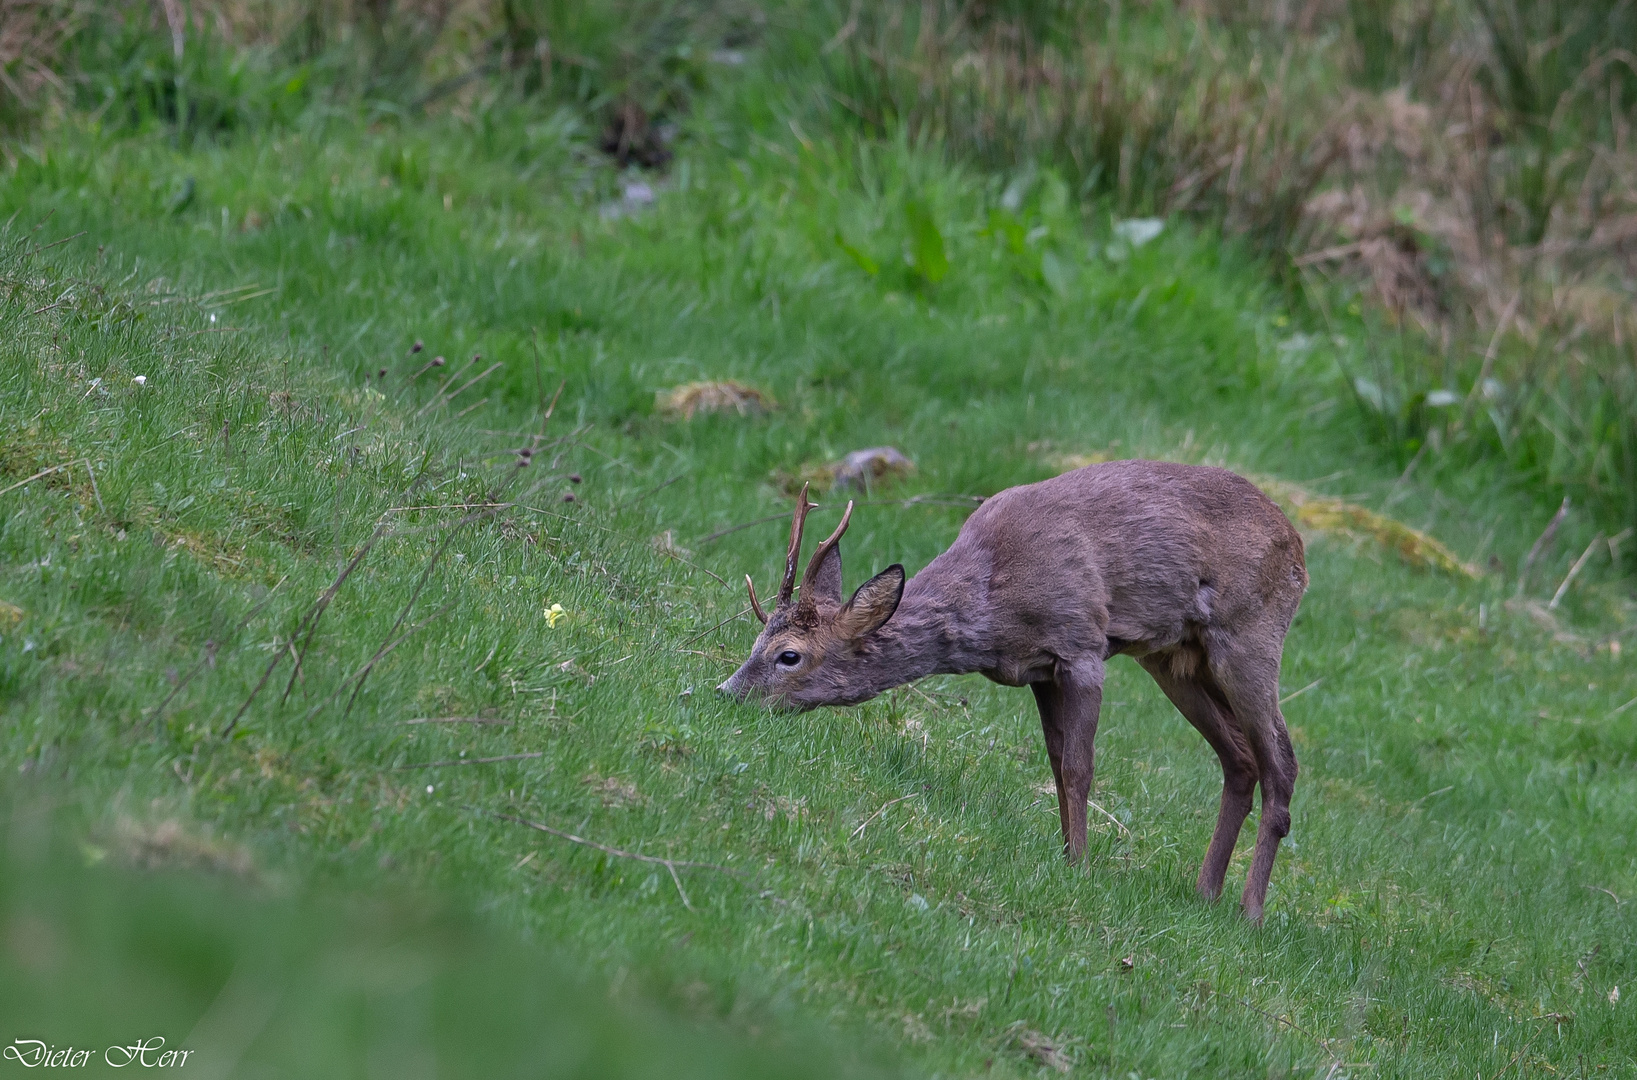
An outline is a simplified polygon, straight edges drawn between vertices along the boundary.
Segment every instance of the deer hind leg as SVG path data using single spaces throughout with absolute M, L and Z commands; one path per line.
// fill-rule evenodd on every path
M 1087 844 L 1087 808 L 1094 775 L 1094 745 L 1100 710 L 1103 670 L 1100 662 L 1083 671 L 1060 663 L 1052 682 L 1031 684 L 1041 716 L 1043 732 L 1056 783 L 1065 854 L 1071 863 L 1083 857 Z
M 1266 892 L 1280 842 L 1290 832 L 1290 805 L 1299 768 L 1278 703 L 1279 651 L 1234 651 L 1231 647 L 1211 657 L 1211 671 L 1222 687 L 1241 732 L 1255 758 L 1261 791 L 1261 814 L 1253 860 L 1240 905 L 1247 918 L 1260 924 L 1263 916 Z
M 1218 820 L 1196 881 L 1196 891 L 1208 901 L 1215 901 L 1221 894 L 1225 876 L 1244 822 L 1251 808 L 1258 775 L 1257 762 L 1223 696 L 1206 671 L 1197 672 L 1191 677 L 1179 677 L 1168 656 L 1158 654 L 1138 659 L 1171 701 L 1217 753 L 1224 773 Z

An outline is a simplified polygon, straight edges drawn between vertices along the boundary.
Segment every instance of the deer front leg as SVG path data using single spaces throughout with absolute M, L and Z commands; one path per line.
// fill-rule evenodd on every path
M 1087 844 L 1087 806 L 1094 776 L 1094 744 L 1100 709 L 1103 675 L 1101 662 L 1081 670 L 1060 662 L 1052 682 L 1032 684 L 1040 712 L 1044 736 L 1056 783 L 1060 818 L 1066 858 L 1073 863 L 1083 857 Z
M 1065 854 L 1069 852 L 1070 832 L 1068 805 L 1065 793 L 1062 764 L 1063 740 L 1059 721 L 1058 692 L 1054 683 L 1032 683 L 1031 687 L 1039 710 L 1048 757 L 1055 783 L 1061 833 Z

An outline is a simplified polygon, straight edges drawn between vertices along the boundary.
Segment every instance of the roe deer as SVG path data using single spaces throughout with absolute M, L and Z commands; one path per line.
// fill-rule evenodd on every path
M 1288 833 L 1297 762 L 1278 703 L 1282 646 L 1307 583 L 1302 539 L 1278 508 L 1250 482 L 1223 469 L 1134 460 L 1094 465 L 996 494 L 970 515 L 952 546 L 907 583 L 902 565 L 890 565 L 843 602 L 840 542 L 854 507 L 850 502 L 835 531 L 817 547 L 797 591 L 795 578 L 809 501 L 805 486 L 796 504 L 782 584 L 772 614 L 764 612 L 748 574 L 751 605 L 764 626 L 746 662 L 717 689 L 741 700 L 754 695 L 789 710 L 855 704 L 925 675 L 978 672 L 1000 684 L 1032 688 L 1056 784 L 1065 854 L 1073 862 L 1084 853 L 1105 662 L 1116 653 L 1133 656 L 1218 754 L 1225 777 L 1218 820 L 1195 886 L 1204 898 L 1216 900 L 1258 782 L 1263 806 L 1254 854 L 1241 902 L 1245 916 L 1259 923 L 1279 842 Z

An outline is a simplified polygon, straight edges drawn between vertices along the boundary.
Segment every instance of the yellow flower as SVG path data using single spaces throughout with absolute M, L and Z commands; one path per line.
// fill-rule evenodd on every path
M 548 623 L 548 627 L 555 628 L 559 621 L 566 617 L 567 613 L 560 603 L 554 603 L 544 611 Z

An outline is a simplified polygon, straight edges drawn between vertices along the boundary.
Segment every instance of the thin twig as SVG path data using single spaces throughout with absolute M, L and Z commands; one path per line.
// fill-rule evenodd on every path
M 412 625 L 401 634 L 383 644 L 362 667 L 344 679 L 334 690 L 307 713 L 302 722 L 309 721 L 336 698 L 351 683 L 355 683 L 354 692 L 348 703 L 349 711 L 362 686 L 363 680 L 377 664 L 417 631 L 443 614 L 455 603 L 451 600 L 426 618 Z
M 54 242 L 36 248 L 29 252 L 27 257 L 31 257 L 47 250 L 87 235 L 87 231 L 83 230 L 82 231 Z
M 87 458 L 82 460 L 86 468 L 95 499 L 100 512 L 106 515 L 106 509 L 100 496 L 100 492 L 98 488 L 92 468 L 90 460 Z
M 1593 891 L 1604 893 L 1614 900 L 1617 907 L 1622 906 L 1624 901 L 1614 892 L 1606 888 L 1593 885 L 1584 885 L 1583 888 Z
M 1635 697 L 1608 713 L 1604 720 L 1612 719 L 1620 715 L 1637 704 L 1637 697 Z
M 396 633 L 407 617 L 424 589 L 440 559 L 458 534 L 466 525 L 486 517 L 493 517 L 502 504 L 494 503 L 463 518 L 454 525 L 434 553 L 421 577 L 388 634 L 389 639 Z M 384 644 L 358 674 L 356 685 L 343 713 L 349 713 L 361 691 L 376 661 L 392 650 L 411 630 L 389 644 Z M 416 626 L 425 624 L 425 620 Z
M 918 797 L 919 792 L 912 793 L 890 800 L 884 804 L 857 827 L 849 837 L 849 840 L 858 838 L 864 831 L 866 827 L 884 813 L 890 807 L 906 800 Z
M 628 509 L 638 504 L 662 490 L 677 483 L 685 477 L 686 473 L 675 476 L 631 499 L 616 506 L 612 512 L 616 513 Z
M 1498 1080 L 1507 1073 L 1528 1050 L 1544 1028 L 1535 1031 L 1520 1050 L 1516 1052 L 1508 1063 L 1490 1079 Z
M 495 370 L 503 366 L 503 362 L 496 362 L 479 374 L 453 390 L 440 389 L 437 395 L 414 414 L 417 418 L 438 405 L 451 401 L 465 390 L 490 374 Z M 444 384 L 446 388 L 478 361 L 481 356 L 475 356 L 472 360 Z
M 1549 611 L 1556 609 L 1575 579 L 1586 564 L 1596 548 L 1604 539 L 1603 535 L 1599 533 L 1575 562 L 1547 605 Z
M 473 385 L 485 378 L 494 371 L 503 366 L 503 362 L 496 362 L 482 372 L 465 383 L 459 388 L 445 395 L 451 401 Z
M 1430 439 L 1424 441 L 1403 471 L 1391 487 L 1383 502 L 1383 511 L 1390 509 L 1399 499 L 1403 497 L 1400 493 L 1415 469 L 1432 444 Z
M 424 413 L 438 404 L 444 399 L 444 390 L 451 385 L 481 359 L 481 354 L 477 354 L 459 369 L 451 374 L 439 387 L 433 398 L 413 414 L 416 419 Z
M 748 606 L 740 611 L 715 625 L 688 638 L 678 646 L 679 650 L 699 639 L 737 619 L 751 612 L 751 608 Z
M 1485 352 L 1478 377 L 1472 386 L 1464 403 L 1460 421 L 1463 428 L 1467 421 L 1492 372 L 1501 339 L 1516 314 L 1522 295 L 1521 286 L 1505 309 L 1492 334 L 1491 339 Z
M 153 719 L 157 720 L 171 701 L 186 688 L 196 675 L 214 660 L 218 646 L 214 640 L 207 640 L 204 646 L 204 651 L 197 663 L 189 671 L 155 707 L 153 713 Z
M 477 716 L 453 716 L 449 717 L 421 717 L 398 721 L 394 723 L 405 725 L 455 723 L 486 725 L 509 726 L 513 721 L 497 718 L 489 718 Z
M 540 418 L 540 430 L 545 430 L 545 422 L 551 421 L 553 412 L 557 412 L 557 399 L 563 397 L 563 386 L 569 386 L 566 379 L 557 384 L 557 393 L 552 394 L 552 403 L 545 407 L 545 411 Z
M 856 501 L 859 506 L 901 506 L 905 507 L 921 505 L 977 507 L 988 498 L 983 496 L 960 494 L 941 494 L 933 493 L 892 500 L 868 500 Z M 729 534 L 773 521 L 789 520 L 787 512 L 771 515 L 721 529 L 692 542 L 699 544 L 709 543 Z
M 728 582 L 707 568 L 679 554 L 674 550 L 660 549 L 659 553 L 663 556 L 672 559 L 689 567 L 705 574 L 725 587 L 729 587 Z
M 294 669 L 281 698 L 281 703 L 289 698 L 299 675 L 305 655 L 315 636 L 319 622 L 343 584 L 377 542 L 382 538 L 392 521 L 393 508 L 389 508 L 383 514 L 373 533 L 358 549 L 325 591 L 320 595 L 291 636 L 292 641 L 301 636 L 305 629 L 306 636 L 294 656 Z M 275 666 L 282 656 L 276 656 L 273 662 Z
M 729 534 L 769 522 L 788 519 L 790 515 L 786 512 L 767 516 L 719 530 L 693 542 L 699 544 L 707 544 Z
M 742 880 L 749 880 L 748 875 L 736 870 L 715 864 L 685 860 L 676 860 L 632 852 L 612 847 L 536 821 L 492 811 L 480 811 L 498 819 L 518 824 L 568 841 L 575 844 L 592 848 L 612 856 L 665 867 L 670 874 L 685 907 L 690 911 L 694 910 L 684 890 L 678 872 L 678 868 L 695 868 L 715 870 Z
M 1314 1034 L 1286 1017 L 1273 1014 L 1245 1000 L 1237 998 L 1229 998 L 1237 1003 L 1271 1020 L 1284 1025 L 1314 1041 L 1332 1058 L 1332 1062 L 1337 1060 L 1326 1040 Z
M 1570 505 L 1570 498 L 1565 496 L 1557 512 L 1532 546 L 1525 559 L 1519 575 L 1516 594 L 1521 595 L 1526 587 L 1530 572 L 1536 560 L 1551 543 L 1568 512 Z
M 238 625 L 238 629 L 242 630 L 269 604 L 279 588 L 289 578 L 287 573 L 273 587 L 263 599 L 253 606 L 249 612 L 242 618 Z
M 1320 685 L 1323 681 L 1322 677 L 1313 681 L 1300 689 L 1289 694 L 1279 699 L 1277 704 L 1281 707 L 1290 701 L 1304 694 Z
M 494 763 L 539 758 L 543 756 L 543 752 L 524 753 L 483 758 L 469 758 L 401 765 L 396 767 L 394 771 L 403 771 L 419 769 Z
M 35 480 L 70 467 L 78 461 L 78 459 L 42 470 L 25 479 L 0 490 L 0 495 L 4 495 Z
M 1128 837 L 1132 836 L 1131 831 L 1113 815 L 1094 800 L 1088 799 L 1088 805 L 1096 810 L 1107 818 Z

